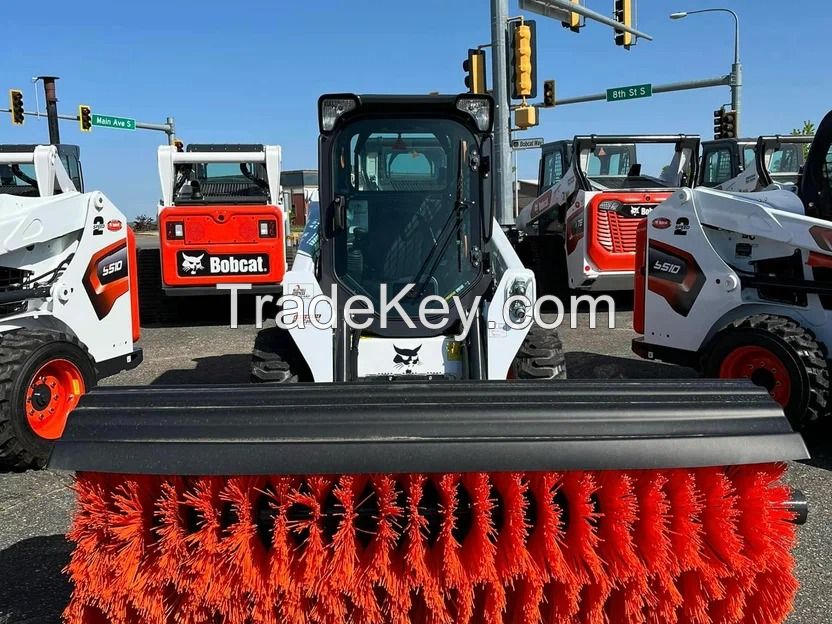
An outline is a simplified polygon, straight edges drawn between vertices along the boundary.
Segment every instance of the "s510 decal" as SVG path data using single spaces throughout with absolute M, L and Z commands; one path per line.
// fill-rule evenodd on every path
M 121 240 L 100 251 L 92 257 L 82 281 L 99 321 L 108 315 L 118 298 L 129 291 L 129 267 L 127 245 L 126 240 Z
M 647 272 L 648 276 L 648 289 L 664 298 L 675 312 L 686 317 L 689 313 L 705 282 L 705 276 L 691 254 L 659 241 L 650 241 L 648 252 Z

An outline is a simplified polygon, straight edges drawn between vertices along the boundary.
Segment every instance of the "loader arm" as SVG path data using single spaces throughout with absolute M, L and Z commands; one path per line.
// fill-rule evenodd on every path
M 567 205 L 571 196 L 580 189 L 581 179 L 576 159 L 573 159 L 567 171 L 558 183 L 541 194 L 521 211 L 516 220 L 516 224 L 518 229 L 527 233 L 535 233 L 537 223 L 545 216 L 550 215 L 562 207 Z

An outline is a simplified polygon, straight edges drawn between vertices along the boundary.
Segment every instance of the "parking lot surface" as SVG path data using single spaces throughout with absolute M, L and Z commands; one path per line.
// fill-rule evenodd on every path
M 58 621 L 71 589 L 62 572 L 72 548 L 63 536 L 69 524 L 73 505 L 70 476 L 51 471 L 0 474 L 0 624 L 49 623 Z M 216 313 L 214 320 L 206 319 L 204 302 L 194 301 L 192 305 L 200 308 L 200 325 L 144 328 L 141 343 L 145 356 L 145 362 L 136 369 L 106 380 L 105 384 L 126 385 L 248 383 L 249 355 L 257 329 L 249 322 L 231 330 L 224 320 L 225 313 Z M 788 481 L 808 496 L 810 504 L 809 523 L 799 530 L 799 545 L 796 552 L 801 588 L 790 624 L 819 624 L 832 621 L 832 567 L 827 563 L 832 537 L 832 442 L 828 431 L 813 432 L 807 440 L 814 459 L 791 465 Z M 587 328 L 587 319 L 579 315 L 577 329 L 570 329 L 568 315 L 561 331 L 567 353 L 569 377 L 586 379 L 685 378 L 695 375 L 691 370 L 637 359 L 630 351 L 631 312 L 621 311 L 616 314 L 616 329 L 608 329 L 605 323 L 593 330 Z

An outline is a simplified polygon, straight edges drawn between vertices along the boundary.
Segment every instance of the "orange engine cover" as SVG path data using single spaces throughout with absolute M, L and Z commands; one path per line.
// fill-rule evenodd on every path
M 642 223 L 653 208 L 670 197 L 671 192 L 603 192 L 593 197 L 587 208 L 587 252 L 590 259 L 600 271 L 631 271 L 635 270 L 638 225 Z M 614 202 L 612 209 L 602 209 L 600 205 Z
M 278 284 L 283 280 L 285 269 L 285 237 L 283 212 L 279 207 L 271 205 L 243 206 L 179 206 L 162 208 L 159 218 L 163 284 L 168 287 L 191 286 L 212 286 L 218 283 Z M 261 223 L 266 224 L 267 234 L 261 236 Z M 177 236 L 177 227 L 180 223 L 182 236 Z

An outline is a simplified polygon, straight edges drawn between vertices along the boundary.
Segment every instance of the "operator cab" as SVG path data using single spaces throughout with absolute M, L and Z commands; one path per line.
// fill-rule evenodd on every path
M 482 296 L 491 283 L 483 247 L 490 238 L 492 222 L 490 179 L 492 100 L 483 96 L 429 96 L 421 97 L 324 95 L 319 101 L 321 135 L 319 144 L 321 225 L 322 242 L 318 268 L 325 293 L 336 284 L 339 299 L 357 295 L 368 297 L 377 313 L 365 333 L 383 336 L 406 336 L 412 333 L 400 316 L 391 315 L 385 328 L 380 321 L 381 289 L 386 288 L 388 301 L 408 285 L 412 285 L 400 305 L 415 320 L 422 300 L 431 295 L 449 301 L 456 295 L 469 310 L 476 296 Z M 451 303 L 449 327 L 455 324 L 457 311 Z M 439 335 L 443 330 L 428 334 L 420 327 L 420 335 Z
M 4 194 L 25 197 L 37 197 L 41 195 L 36 176 L 34 164 L 30 163 L 6 164 L 0 163 L 0 194 Z M 80 149 L 77 145 L 60 144 L 56 146 L 59 157 L 76 190 L 83 193 L 83 179 L 80 158 Z M 0 153 L 33 153 L 37 145 L 4 144 L 0 146 Z M 61 193 L 60 185 L 55 184 L 55 194 Z
M 260 162 L 187 162 L 175 164 L 176 176 L 173 197 L 173 205 L 240 204 L 258 204 L 265 205 L 272 202 L 270 195 L 265 164 Z M 264 145 L 226 144 L 189 144 L 185 151 L 191 153 L 219 153 L 264 152 Z
M 754 171 L 755 166 L 763 188 L 774 182 L 784 184 L 796 184 L 804 161 L 804 144 L 808 143 L 810 137 L 762 136 L 757 139 L 745 138 L 726 138 L 703 142 L 698 186 L 714 188 L 734 179 L 747 170 Z

